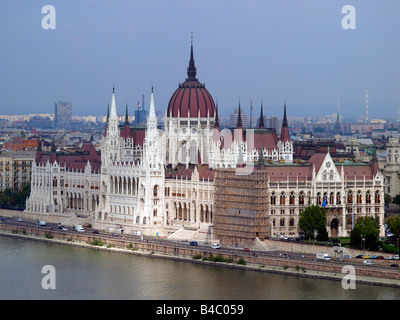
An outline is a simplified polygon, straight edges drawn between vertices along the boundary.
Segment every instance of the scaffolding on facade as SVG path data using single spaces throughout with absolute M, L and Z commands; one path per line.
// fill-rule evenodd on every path
M 215 189 L 214 200 L 214 224 L 215 236 L 221 243 L 228 244 L 237 244 L 242 246 L 252 244 L 256 238 L 262 239 L 270 237 L 271 231 L 270 220 L 267 214 L 268 210 L 268 178 L 266 170 L 253 170 L 249 175 L 238 175 L 235 169 L 218 169 L 215 171 L 214 184 Z

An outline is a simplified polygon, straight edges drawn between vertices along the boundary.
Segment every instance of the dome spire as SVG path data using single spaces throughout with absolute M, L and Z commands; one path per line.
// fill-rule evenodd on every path
M 191 33 L 191 49 L 190 56 L 189 65 L 187 69 L 187 73 L 188 77 L 187 80 L 197 80 L 196 77 L 196 73 L 197 73 L 194 60 L 193 49 L 193 33 Z

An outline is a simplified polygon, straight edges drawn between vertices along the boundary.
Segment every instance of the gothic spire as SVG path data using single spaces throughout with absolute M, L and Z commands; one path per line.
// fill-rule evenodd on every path
M 193 34 L 192 32 L 191 39 L 191 49 L 190 56 L 189 65 L 187 69 L 187 73 L 188 77 L 187 80 L 197 80 L 196 77 L 197 70 L 196 69 L 194 60 L 193 49 Z
M 238 115 L 236 128 L 242 128 L 242 123 L 241 114 L 240 99 L 239 102 Z
M 128 106 L 126 103 L 126 108 L 125 121 L 125 125 L 129 125 L 128 109 Z
M 115 87 L 113 87 L 112 101 L 111 104 L 111 118 L 117 118 L 116 106 L 115 99 Z
M 282 124 L 281 131 L 280 140 L 285 143 L 289 141 L 290 141 L 290 139 L 288 125 L 287 117 L 286 112 L 286 101 L 285 99 L 284 108 L 284 112 Z
M 261 129 L 264 128 L 264 122 L 263 109 L 263 105 L 261 101 L 261 108 L 259 122 L 259 126 L 257 126 Z
M 284 108 L 284 113 L 283 118 L 282 127 L 288 127 L 288 124 L 286 112 L 286 101 L 285 99 Z
M 218 109 L 218 100 L 216 105 L 215 112 L 215 117 L 214 126 L 215 128 L 219 128 L 220 126 L 219 122 Z
M 157 128 L 157 118 L 155 110 L 154 96 L 153 92 L 153 88 L 152 86 L 150 100 L 150 104 L 148 116 L 148 129 L 150 129 L 149 126 L 153 126 L 153 127 Z
M 108 103 L 107 109 L 107 113 L 106 124 L 108 124 L 110 115 L 110 108 Z

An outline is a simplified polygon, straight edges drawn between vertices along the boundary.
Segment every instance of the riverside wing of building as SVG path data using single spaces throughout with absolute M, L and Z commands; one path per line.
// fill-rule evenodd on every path
M 90 144 L 83 144 L 75 150 L 58 152 L 53 148 L 50 152 L 44 152 L 39 149 L 36 153 L 36 158 L 32 165 L 31 189 L 31 193 L 26 203 L 26 211 L 29 213 L 69 213 L 73 214 L 80 213 L 84 213 L 88 214 L 95 209 L 99 202 L 100 173 L 101 165 L 100 153 Z
M 301 232 L 298 227 L 300 214 L 307 206 L 314 205 L 324 207 L 327 214 L 327 229 L 330 236 L 349 236 L 353 225 L 360 216 L 378 216 L 381 226 L 379 234 L 383 235 L 384 204 L 383 199 L 383 177 L 377 169 L 377 163 L 359 163 L 347 160 L 333 160 L 329 153 L 324 154 L 315 154 L 306 162 L 290 164 L 267 162 L 260 167 L 255 167 L 246 175 L 238 175 L 237 169 L 228 169 L 217 170 L 215 176 L 215 220 L 214 227 L 216 236 L 222 242 L 233 244 L 250 244 L 257 238 L 261 239 L 271 237 L 282 236 L 297 237 Z

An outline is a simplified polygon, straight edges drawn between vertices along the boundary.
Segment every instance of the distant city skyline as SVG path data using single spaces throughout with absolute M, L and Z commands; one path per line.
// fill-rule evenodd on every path
M 190 49 L 191 33 L 193 32 L 194 57 L 199 81 L 205 84 L 219 106 L 221 116 L 228 116 L 237 108 L 239 99 L 245 113 L 249 114 L 251 100 L 253 104 L 253 118 L 258 116 L 262 99 L 265 115 L 282 117 L 284 99 L 287 101 L 288 116 L 321 117 L 336 112 L 338 99 L 342 117 L 363 117 L 365 109 L 365 90 L 369 89 L 369 118 L 397 117 L 400 104 L 400 59 L 400 43 L 394 40 L 400 37 L 399 2 L 383 2 L 354 0 L 351 4 L 356 10 L 356 30 L 343 30 L 341 23 L 344 16 L 341 11 L 346 2 L 311 0 L 299 2 L 286 0 L 278 1 L 229 1 L 228 5 L 222 1 L 203 1 L 199 3 L 181 0 L 149 1 L 66 1 L 55 0 L 51 3 L 56 9 L 56 30 L 44 30 L 40 24 L 44 16 L 41 11 L 46 2 L 18 1 L 4 0 L 1 5 L 0 27 L 7 31 L 0 34 L 3 51 L 0 61 L 3 75 L 0 81 L 0 114 L 53 113 L 54 102 L 67 100 L 72 102 L 72 115 L 106 115 L 112 92 L 115 85 L 118 114 L 124 114 L 127 103 L 131 117 L 144 94 L 147 110 L 152 85 L 154 89 L 156 109 L 164 112 L 177 85 L 185 81 Z

